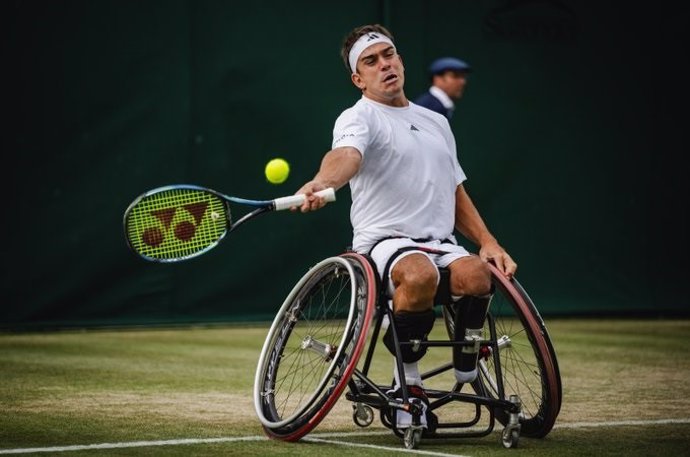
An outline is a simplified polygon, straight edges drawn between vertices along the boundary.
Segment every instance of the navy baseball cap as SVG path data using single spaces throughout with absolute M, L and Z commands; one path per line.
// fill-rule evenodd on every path
M 436 60 L 431 64 L 429 68 L 429 72 L 433 75 L 442 73 L 446 71 L 450 71 L 471 72 L 471 67 L 467 63 L 459 59 L 451 57 L 444 57 Z

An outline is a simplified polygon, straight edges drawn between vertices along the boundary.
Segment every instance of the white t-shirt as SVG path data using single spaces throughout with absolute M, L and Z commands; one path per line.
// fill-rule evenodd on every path
M 333 133 L 333 148 L 348 146 L 356 148 L 362 155 L 361 169 L 349 182 L 352 196 L 351 221 L 353 228 L 353 250 L 366 253 L 378 240 L 393 236 L 438 239 L 453 238 L 456 188 L 467 178 L 457 159 L 455 140 L 447 119 L 440 114 L 411 103 L 406 107 L 390 107 L 362 97 L 357 103 L 343 112 L 336 120 Z

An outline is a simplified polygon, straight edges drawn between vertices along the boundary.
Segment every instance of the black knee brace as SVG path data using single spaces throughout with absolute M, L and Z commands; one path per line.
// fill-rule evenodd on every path
M 429 333 L 433 327 L 435 316 L 434 309 L 429 310 L 421 312 L 409 312 L 403 311 L 394 314 L 394 322 L 390 324 L 383 338 L 384 346 L 394 355 L 396 355 L 395 345 L 391 328 L 394 324 L 399 342 L 408 342 L 412 340 L 426 341 Z M 420 360 L 426 353 L 428 347 L 422 346 L 415 349 L 410 345 L 401 346 L 402 361 L 406 363 L 411 363 Z
M 471 373 L 476 367 L 478 356 L 479 344 L 479 340 L 483 339 L 483 329 L 484 323 L 490 302 L 491 296 L 482 297 L 470 296 L 464 296 L 455 303 L 454 334 L 455 341 L 475 341 L 476 344 L 465 346 L 453 346 L 453 361 L 455 369 L 464 373 Z

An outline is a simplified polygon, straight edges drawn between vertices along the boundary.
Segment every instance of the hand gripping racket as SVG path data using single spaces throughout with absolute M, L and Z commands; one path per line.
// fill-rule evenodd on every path
M 129 206 L 125 212 L 123 220 L 126 240 L 133 251 L 146 260 L 157 262 L 175 262 L 189 259 L 205 253 L 216 246 L 225 236 L 247 221 L 263 213 L 302 205 L 306 196 L 301 194 L 283 197 L 272 200 L 251 200 L 225 195 L 210 189 L 192 185 L 172 185 L 153 189 L 137 197 Z M 230 203 L 248 206 L 256 209 L 233 221 L 231 216 Z M 330 202 L 335 201 L 335 192 L 333 188 L 314 193 Z

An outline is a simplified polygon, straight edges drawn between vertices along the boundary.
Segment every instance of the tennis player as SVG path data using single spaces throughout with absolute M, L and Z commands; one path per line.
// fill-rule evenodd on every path
M 346 36 L 341 49 L 341 56 L 355 86 L 361 90 L 362 97 L 338 117 L 334 127 L 332 149 L 324 155 L 319 172 L 296 193 L 306 194 L 305 203 L 299 208 L 303 212 L 317 210 L 327 203 L 313 193 L 331 187 L 338 189 L 349 183 L 352 198 L 351 217 L 354 251 L 371 255 L 392 299 L 395 327 L 401 340 L 426 339 L 434 324 L 433 300 L 439 280 L 438 267 L 447 267 L 450 272 L 450 291 L 458 300 L 455 338 L 469 340 L 480 338 L 492 291 L 491 276 L 487 261 L 492 260 L 501 272 L 510 278 L 518 266 L 489 231 L 463 185 L 466 176 L 458 161 L 454 136 L 444 116 L 410 102 L 404 94 L 404 66 L 390 32 L 380 24 L 358 26 Z M 418 366 L 427 349 L 414 350 L 407 345 L 403 350 L 404 377 L 411 395 L 428 404 Z M 466 383 L 476 378 L 477 352 L 469 347 L 463 351 L 458 347 L 453 354 L 457 382 Z M 453 233 L 455 229 L 479 247 L 477 256 L 458 245 Z M 395 354 L 390 328 L 382 338 L 387 348 Z M 398 428 L 409 426 L 409 419 L 398 414 Z M 399 389 L 401 376 L 395 368 L 395 389 Z

